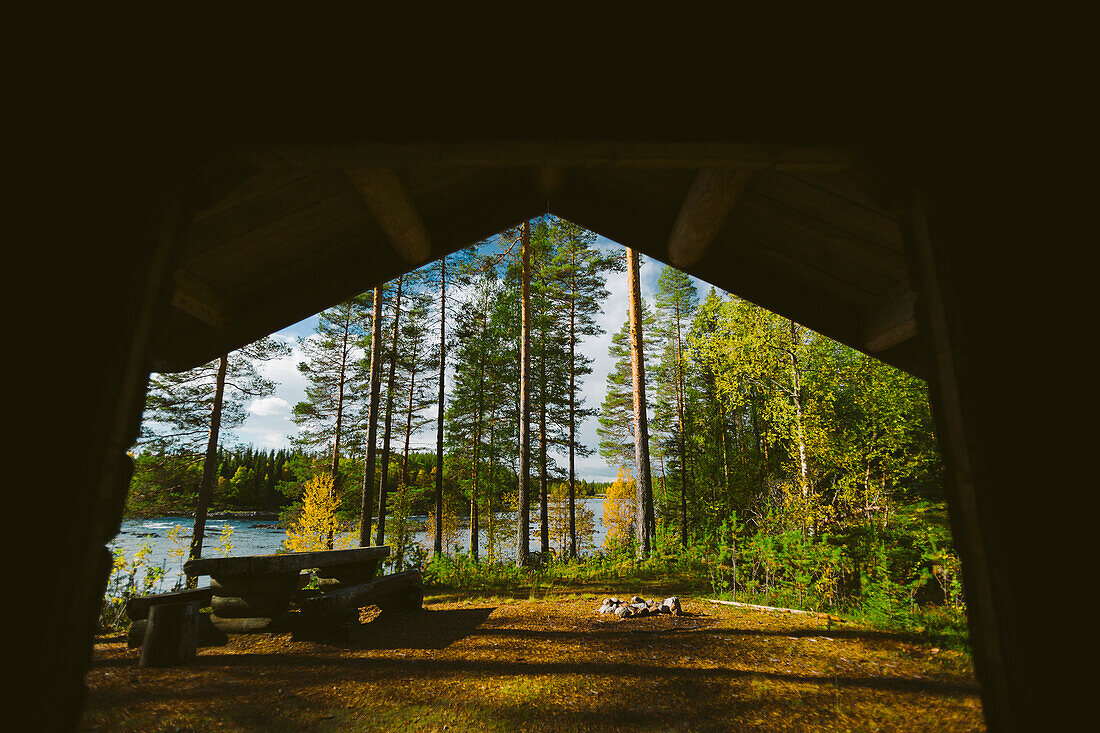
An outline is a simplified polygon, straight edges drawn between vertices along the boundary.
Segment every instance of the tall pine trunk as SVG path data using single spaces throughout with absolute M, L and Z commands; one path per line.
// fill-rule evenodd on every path
M 679 302 L 677 302 L 674 316 L 676 320 L 676 364 L 677 413 L 678 417 L 681 484 L 681 543 L 683 548 L 687 550 L 688 542 L 687 498 L 689 477 L 687 460 L 684 409 L 684 383 L 682 369 L 682 350 L 680 321 Z
M 478 546 L 479 542 L 478 491 L 479 487 L 480 467 L 480 446 L 482 437 L 484 405 L 485 357 L 483 352 L 480 357 L 476 412 L 476 419 L 473 434 L 473 473 L 470 500 L 470 550 L 471 558 L 476 564 L 479 554 Z M 481 337 L 483 344 L 487 328 L 486 316 L 483 312 Z
M 638 541 L 638 553 L 643 559 L 650 555 L 653 526 L 651 505 L 652 501 L 648 432 L 648 419 L 646 411 L 643 334 L 638 252 L 631 248 L 627 248 L 629 291 L 629 298 L 634 421 L 636 485 L 636 529 Z
M 540 468 L 539 483 L 540 505 L 540 551 L 545 558 L 549 552 L 548 497 L 547 446 L 547 391 L 545 333 L 541 333 L 540 341 L 541 345 L 540 368 L 540 401 L 539 424 Z
M 360 534 L 360 546 L 368 546 L 371 540 L 370 533 L 372 517 L 373 484 L 376 467 L 376 449 L 378 406 L 380 396 L 381 338 L 381 311 L 382 285 L 374 288 L 373 305 L 370 374 L 370 393 L 368 407 L 368 432 L 366 442 L 366 462 L 361 489 L 362 504 Z
M 336 417 L 334 433 L 334 440 L 330 471 L 332 482 L 330 490 L 330 497 L 338 496 L 340 444 L 342 426 L 344 402 L 344 393 L 348 353 L 348 342 L 350 323 L 350 317 L 345 315 L 343 330 L 341 350 L 341 358 L 338 388 Z M 326 538 L 326 550 L 332 550 L 334 545 L 334 531 L 330 525 Z
M 570 541 L 569 558 L 577 559 L 576 517 L 575 502 L 575 432 L 576 426 L 575 407 L 576 403 L 575 394 L 576 388 L 575 381 L 576 359 L 575 351 L 576 305 L 576 258 L 575 249 L 571 251 L 570 326 L 569 336 L 570 340 L 569 403 L 569 474 L 568 483 L 569 519 L 569 535 Z
M 529 499 L 530 447 L 529 421 L 530 415 L 529 393 L 530 343 L 530 241 L 529 222 L 525 221 L 522 226 L 521 235 L 521 244 L 522 270 L 520 382 L 520 424 L 519 428 L 520 460 L 517 483 L 518 514 L 517 525 L 517 561 L 519 566 L 524 567 L 529 566 L 530 503 Z
M 490 432 L 488 452 L 489 452 L 489 460 L 486 495 L 487 499 L 488 544 L 488 560 L 491 564 L 495 559 L 495 521 L 493 513 L 493 482 L 495 462 L 494 440 L 496 407 L 494 406 L 491 412 L 489 424 Z
M 403 281 L 403 275 L 398 280 L 398 284 L 395 301 L 394 319 L 391 342 L 391 354 L 388 378 L 387 397 L 382 455 L 379 495 L 378 518 L 376 533 L 376 545 L 383 545 L 385 536 L 385 518 L 387 495 L 389 488 L 389 460 L 394 394 L 394 387 L 397 356 L 400 312 Z
M 480 426 L 474 430 L 473 447 L 472 451 L 473 457 L 473 472 L 470 499 L 470 525 L 469 529 L 470 545 L 470 556 L 473 562 L 478 562 L 479 527 L 477 498 L 478 494 L 480 431 Z
M 435 519 L 433 543 L 433 553 L 438 556 L 442 554 L 443 472 L 444 447 L 444 402 L 446 351 L 445 335 L 446 307 L 446 256 L 441 260 L 440 281 L 440 347 L 437 422 L 435 494 L 434 499 L 434 515 Z
M 214 401 L 212 406 L 208 441 L 204 458 L 202 477 L 200 483 L 189 556 L 191 560 L 200 558 L 204 537 L 206 520 L 217 466 L 217 451 L 228 361 L 228 354 L 226 353 L 220 357 L 216 380 Z M 197 576 L 188 576 L 187 588 L 197 588 Z
M 402 462 L 401 467 L 401 484 L 408 485 L 407 471 L 410 446 L 415 390 L 415 382 L 417 370 L 416 365 L 417 350 L 420 348 L 418 342 L 413 345 L 411 355 L 410 382 L 408 399 Z

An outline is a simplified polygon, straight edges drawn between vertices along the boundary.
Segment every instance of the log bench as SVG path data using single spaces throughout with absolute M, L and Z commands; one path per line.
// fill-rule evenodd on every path
M 369 582 L 353 585 L 330 591 L 316 591 L 299 598 L 300 618 L 293 630 L 295 640 L 304 640 L 328 642 L 348 642 L 353 631 L 359 627 L 359 609 L 365 606 L 376 606 L 382 611 L 420 611 L 423 605 L 423 594 L 420 570 L 412 570 L 379 577 Z
M 184 603 L 195 603 L 199 609 L 210 606 L 213 593 L 212 588 L 207 587 L 131 598 L 126 601 L 125 612 L 132 623 L 127 636 L 127 648 L 135 648 L 143 646 L 147 629 L 149 625 L 148 621 L 151 609 L 156 606 Z M 218 646 L 227 643 L 227 636 L 212 624 L 209 614 L 199 614 L 197 646 Z
M 292 614 L 288 607 L 301 585 L 302 571 L 313 570 L 322 594 L 368 583 L 374 579 L 380 562 L 391 553 L 388 545 L 339 550 L 255 556 L 195 559 L 185 563 L 184 570 L 190 576 L 211 575 L 211 620 L 216 627 L 226 633 L 282 632 L 290 630 L 297 614 Z

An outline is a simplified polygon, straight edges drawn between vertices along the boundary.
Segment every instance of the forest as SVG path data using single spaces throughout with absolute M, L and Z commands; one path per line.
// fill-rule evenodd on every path
M 290 346 L 269 337 L 184 373 L 152 375 L 127 507 L 128 516 L 195 512 L 191 557 L 198 555 L 208 510 L 276 511 L 287 528 L 316 524 L 316 511 L 352 544 L 390 544 L 397 565 L 423 567 L 425 580 L 442 585 L 517 583 L 531 574 L 572 578 L 681 573 L 703 578 L 717 597 L 848 614 L 881 624 L 965 639 L 965 605 L 941 487 L 941 467 L 925 382 L 733 295 L 699 288 L 685 273 L 605 242 L 571 222 L 546 215 L 434 262 L 319 313 L 315 333 L 296 342 L 307 396 L 292 408 L 297 429 L 286 448 L 271 451 L 226 443 L 225 436 L 245 421 L 249 402 L 273 394 L 277 385 L 262 375 L 264 362 L 290 356 Z M 604 331 L 608 284 L 630 281 L 629 306 L 606 354 L 585 353 L 584 343 Z M 579 497 L 604 495 L 605 544 L 591 548 L 592 518 L 579 511 Z M 600 403 L 589 403 L 581 393 L 597 356 L 611 361 Z M 577 460 L 598 454 L 619 477 L 611 482 L 578 475 Z M 427 514 L 432 546 L 416 545 L 407 519 Z M 639 267 L 660 268 L 653 297 L 641 298 Z M 594 421 L 598 440 L 590 445 L 579 433 Z

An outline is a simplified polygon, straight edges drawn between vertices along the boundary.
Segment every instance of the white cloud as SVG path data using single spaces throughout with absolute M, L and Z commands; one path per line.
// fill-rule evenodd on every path
M 291 408 L 289 403 L 283 398 L 275 396 L 254 400 L 249 406 L 249 411 L 252 415 L 263 416 L 288 416 Z

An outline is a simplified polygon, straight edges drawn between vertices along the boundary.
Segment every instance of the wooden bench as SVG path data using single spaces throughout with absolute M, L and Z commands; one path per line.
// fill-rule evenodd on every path
M 200 609 L 210 606 L 214 589 L 208 587 L 130 598 L 125 605 L 125 612 L 132 623 L 127 636 L 127 642 L 129 649 L 143 646 L 148 626 L 148 621 L 151 609 L 156 606 L 184 603 L 195 603 Z M 214 646 L 227 644 L 226 635 L 214 626 L 208 614 L 199 614 L 197 646 Z
M 388 545 L 341 550 L 190 560 L 183 567 L 188 576 L 211 575 L 211 622 L 225 633 L 279 632 L 290 630 L 296 614 L 290 614 L 289 605 L 300 587 L 302 571 L 312 569 L 323 594 L 369 583 L 374 580 L 379 563 L 391 553 Z
M 350 643 L 360 625 L 359 610 L 365 606 L 376 606 L 384 613 L 392 610 L 404 612 L 422 610 L 423 600 L 420 570 L 412 570 L 380 577 L 368 582 L 329 591 L 306 591 L 298 601 L 300 610 L 298 621 L 293 627 L 294 640 L 306 640 L 327 643 Z

